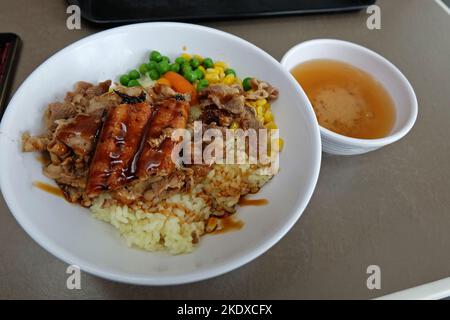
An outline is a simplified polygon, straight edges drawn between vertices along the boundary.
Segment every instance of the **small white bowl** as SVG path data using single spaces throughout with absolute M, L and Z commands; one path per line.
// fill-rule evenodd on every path
M 391 63 L 383 57 L 376 53 L 362 46 L 349 42 L 339 40 L 327 39 L 319 39 L 304 42 L 293 47 L 286 53 L 282 59 L 281 64 L 289 71 L 299 64 L 307 61 L 319 59 L 328 59 L 335 60 L 347 63 L 359 68 L 369 73 L 384 86 L 394 101 L 396 110 L 396 121 L 390 135 L 383 138 L 375 139 L 357 139 L 338 134 L 320 126 L 323 152 L 339 155 L 353 155 L 366 153 L 380 148 L 393 143 L 405 136 L 411 129 L 416 121 L 418 110 L 418 105 L 415 93 L 411 85 L 404 75 Z

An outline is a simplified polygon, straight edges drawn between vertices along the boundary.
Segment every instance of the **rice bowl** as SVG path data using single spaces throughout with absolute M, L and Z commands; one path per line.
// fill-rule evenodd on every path
M 0 160 L 0 185 L 7 204 L 20 224 L 38 243 L 64 261 L 79 265 L 82 270 L 113 280 L 142 284 L 160 285 L 190 282 L 215 276 L 231 270 L 257 257 L 277 242 L 293 225 L 301 215 L 312 194 L 319 173 L 321 149 L 317 123 L 311 107 L 303 92 L 292 77 L 271 57 L 256 47 L 238 38 L 212 29 L 191 25 L 172 23 L 149 23 L 116 28 L 83 39 L 58 53 L 43 64 L 25 81 L 11 101 L 1 124 L 0 146 L 2 153 Z M 267 79 L 281 91 L 278 103 L 283 109 L 274 110 L 286 146 L 280 160 L 281 172 L 264 187 L 258 197 L 269 199 L 269 204 L 263 207 L 247 207 L 239 209 L 239 217 L 244 223 L 244 228 L 238 232 L 209 237 L 190 255 L 173 256 L 161 254 L 151 255 L 139 250 L 130 250 L 122 240 L 114 238 L 115 231 L 103 223 L 91 219 L 84 209 L 65 203 L 59 199 L 31 188 L 34 180 L 49 181 L 42 174 L 40 165 L 31 154 L 22 154 L 19 147 L 21 133 L 27 130 L 38 132 L 41 126 L 40 121 L 45 106 L 49 101 L 62 98 L 61 94 L 71 89 L 74 83 L 80 79 L 95 82 L 121 73 L 131 59 L 138 60 L 143 58 L 149 48 L 137 40 L 144 36 L 150 39 L 159 39 L 158 46 L 164 51 L 174 55 L 181 50 L 179 45 L 163 39 L 175 39 L 181 32 L 184 38 L 180 41 L 191 50 L 227 61 L 243 72 L 261 79 Z M 58 72 L 62 67 L 67 71 L 62 80 Z M 82 230 L 82 238 L 72 230 Z M 50 87 L 44 85 L 50 81 L 56 85 Z M 28 201 L 21 201 L 24 193 Z M 133 50 L 120 50 L 125 46 Z

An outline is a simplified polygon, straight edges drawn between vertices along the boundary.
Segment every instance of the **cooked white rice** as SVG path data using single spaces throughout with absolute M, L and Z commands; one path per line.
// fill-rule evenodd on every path
M 118 229 L 121 235 L 125 238 L 128 245 L 150 251 L 166 250 L 172 254 L 176 254 L 192 252 L 201 235 L 205 234 L 205 225 L 214 208 L 233 208 L 237 203 L 241 195 L 257 191 L 273 176 L 265 174 L 262 168 L 252 165 L 215 165 L 203 181 L 195 186 L 189 194 L 180 192 L 172 195 L 166 199 L 159 201 L 155 207 L 143 209 L 135 206 L 119 205 L 106 200 L 111 198 L 106 194 L 102 195 L 96 199 L 90 208 L 95 218 L 108 222 Z

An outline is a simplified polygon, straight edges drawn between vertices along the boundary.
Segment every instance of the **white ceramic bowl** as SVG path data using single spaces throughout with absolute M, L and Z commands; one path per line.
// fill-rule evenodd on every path
M 330 59 L 345 62 L 361 69 L 369 73 L 382 84 L 389 93 L 394 101 L 396 109 L 396 121 L 390 134 L 384 138 L 376 139 L 360 139 L 352 138 L 338 134 L 320 126 L 323 152 L 340 155 L 353 155 L 366 153 L 380 148 L 393 143 L 405 136 L 411 129 L 416 121 L 418 110 L 418 105 L 415 93 L 411 85 L 404 75 L 390 62 L 378 54 L 366 48 L 356 44 L 340 40 L 324 39 L 318 39 L 304 42 L 295 46 L 286 53 L 282 59 L 281 64 L 289 71 L 298 64 L 304 62 L 317 59 Z
M 159 285 L 191 282 L 215 276 L 236 268 L 252 260 L 273 246 L 295 223 L 305 208 L 313 192 L 318 177 L 321 157 L 321 148 L 319 128 L 312 108 L 307 98 L 292 76 L 272 57 L 257 47 L 235 36 L 216 30 L 194 25 L 175 23 L 144 23 L 111 29 L 80 40 L 57 53 L 36 69 L 17 90 L 8 107 L 0 126 L 0 186 L 7 204 L 17 220 L 30 236 L 51 253 L 68 263 L 79 265 L 82 270 L 102 277 L 128 283 Z M 243 207 L 238 210 L 238 217 L 246 223 L 242 230 L 219 235 L 203 237 L 196 251 L 191 254 L 174 256 L 164 253 L 151 253 L 127 247 L 125 241 L 112 226 L 91 217 L 89 211 L 33 187 L 34 180 L 52 183 L 43 176 L 41 165 L 36 159 L 36 154 L 20 152 L 20 134 L 28 130 L 35 134 L 42 130 L 42 116 L 47 104 L 58 99 L 62 99 L 67 91 L 72 89 L 75 82 L 81 80 L 95 82 L 107 79 L 117 80 L 116 76 L 135 67 L 147 58 L 150 50 L 156 49 L 172 58 L 181 53 L 184 45 L 190 53 L 197 53 L 230 63 L 240 76 L 250 75 L 270 82 L 280 90 L 280 97 L 272 106 L 281 135 L 285 140 L 285 148 L 280 159 L 281 172 L 264 187 L 255 197 L 269 199 L 269 204 L 262 207 Z

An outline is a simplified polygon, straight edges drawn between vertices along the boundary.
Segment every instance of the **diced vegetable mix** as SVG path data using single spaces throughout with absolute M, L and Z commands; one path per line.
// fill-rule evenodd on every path
M 227 85 L 238 84 L 247 92 L 251 92 L 252 88 L 251 83 L 252 77 L 247 77 L 242 81 L 238 78 L 234 69 L 230 68 L 225 62 L 219 61 L 213 61 L 210 57 L 204 58 L 199 55 L 191 55 L 187 53 L 183 53 L 172 62 L 169 57 L 161 55 L 159 52 L 154 50 L 149 55 L 149 62 L 140 64 L 138 68 L 120 76 L 119 81 L 122 85 L 130 87 L 135 86 L 142 86 L 152 80 L 162 84 L 170 85 L 177 91 L 181 93 L 189 93 L 194 101 L 196 100 L 196 91 L 198 92 L 205 88 L 210 84 L 222 83 Z M 268 129 L 277 129 L 271 109 L 271 106 L 266 99 L 263 99 L 252 102 L 247 102 L 251 107 L 255 108 L 256 114 L 258 118 L 264 125 Z M 280 152 L 284 143 L 280 137 L 277 144 Z M 234 129 L 239 128 L 239 124 L 233 122 L 229 128 Z
M 120 83 L 125 86 L 137 86 L 149 79 L 155 81 L 164 76 L 167 72 L 171 71 L 180 74 L 193 85 L 199 91 L 206 87 L 211 83 L 223 83 L 229 85 L 236 83 L 243 85 L 237 76 L 235 70 L 229 68 L 225 62 L 219 61 L 214 62 L 210 57 L 204 58 L 199 55 L 191 55 L 187 53 L 183 53 L 172 62 L 169 57 L 163 55 L 159 52 L 154 50 L 149 55 L 149 62 L 140 64 L 138 69 L 131 70 L 128 74 L 120 76 Z M 246 86 L 248 91 L 250 86 Z

